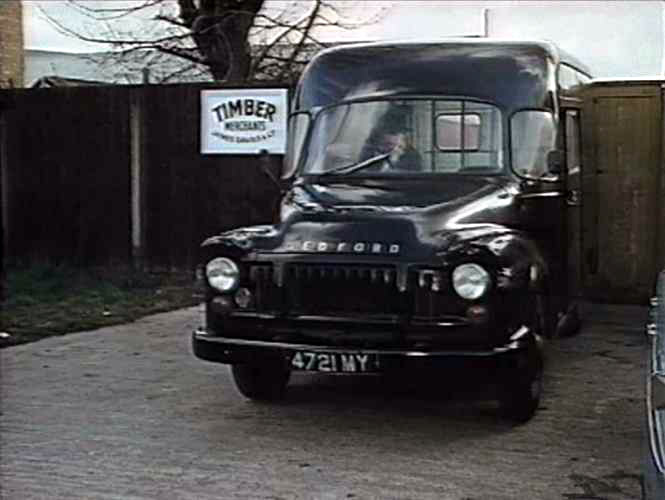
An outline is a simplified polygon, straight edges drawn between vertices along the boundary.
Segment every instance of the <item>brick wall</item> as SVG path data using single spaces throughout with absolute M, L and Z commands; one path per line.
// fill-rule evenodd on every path
M 24 65 L 23 46 L 22 7 L 21 0 L 0 0 L 0 88 L 19 87 L 23 86 Z

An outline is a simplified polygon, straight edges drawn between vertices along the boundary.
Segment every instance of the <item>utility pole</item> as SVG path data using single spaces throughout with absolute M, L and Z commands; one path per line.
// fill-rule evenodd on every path
M 490 20 L 490 8 L 483 8 L 482 11 L 482 36 L 486 38 L 490 37 L 490 28 L 489 24 Z
M 662 62 L 661 75 L 665 77 L 665 0 L 661 0 L 661 20 L 663 28 L 660 28 L 663 30 L 661 40 L 661 54 Z

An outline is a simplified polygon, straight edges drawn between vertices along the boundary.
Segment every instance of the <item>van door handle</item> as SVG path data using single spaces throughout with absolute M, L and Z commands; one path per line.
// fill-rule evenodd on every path
M 582 195 L 580 190 L 578 189 L 572 189 L 568 191 L 566 201 L 568 206 L 581 206 L 582 199 Z

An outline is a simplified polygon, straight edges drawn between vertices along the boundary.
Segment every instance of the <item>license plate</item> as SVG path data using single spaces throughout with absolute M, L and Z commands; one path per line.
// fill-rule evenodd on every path
M 366 373 L 377 372 L 379 369 L 378 357 L 374 354 L 356 353 L 321 353 L 305 351 L 296 351 L 291 359 L 291 368 L 295 370 L 304 371 L 310 371 L 336 373 Z

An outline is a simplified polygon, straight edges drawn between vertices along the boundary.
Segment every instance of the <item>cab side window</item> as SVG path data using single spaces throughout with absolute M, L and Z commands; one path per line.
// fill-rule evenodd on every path
M 579 175 L 581 167 L 581 150 L 580 127 L 580 112 L 577 110 L 565 110 L 565 124 L 566 136 L 565 140 L 566 146 L 566 163 L 569 176 L 574 175 Z
M 589 83 L 590 79 L 588 76 L 572 67 L 562 63 L 559 65 L 558 74 L 558 83 L 561 90 L 566 91 L 574 89 L 579 86 L 584 85 Z

